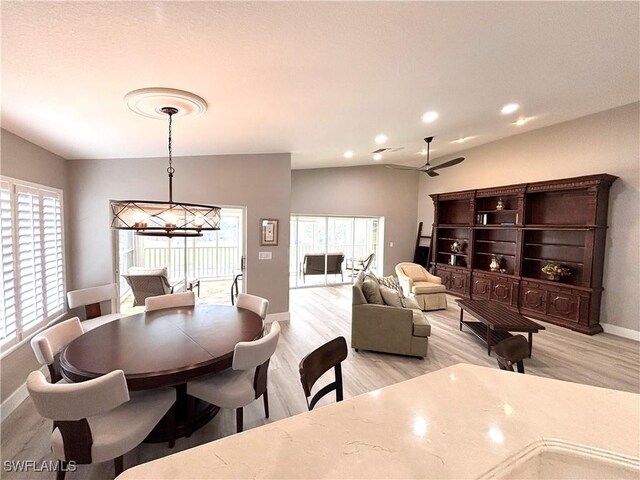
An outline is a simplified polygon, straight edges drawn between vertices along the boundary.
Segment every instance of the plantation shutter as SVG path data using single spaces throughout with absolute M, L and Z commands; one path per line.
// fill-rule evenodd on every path
M 14 246 L 13 237 L 14 233 L 13 224 L 13 195 L 11 185 L 5 181 L 1 181 L 0 184 L 0 254 L 2 265 L 0 275 L 0 287 L 2 291 L 2 298 L 0 301 L 0 315 L 1 327 L 0 336 L 0 344 L 4 344 L 9 342 L 15 338 L 17 326 L 16 309 L 16 296 L 14 268 Z
M 18 302 L 20 306 L 20 312 L 21 328 L 23 332 L 35 326 L 45 317 L 44 304 L 43 277 L 42 232 L 40 195 L 37 189 L 21 185 L 16 185 L 17 207 L 17 234 L 18 266 L 17 270 L 19 279 Z
M 42 197 L 43 215 L 44 247 L 45 295 L 45 302 L 48 320 L 62 313 L 65 307 L 63 246 L 61 201 L 60 196 L 57 192 L 42 190 Z
M 0 236 L 0 256 L 2 263 L 0 286 L 2 293 L 0 308 L 1 317 L 0 346 L 4 350 L 21 341 L 34 331 L 65 312 L 65 296 L 63 224 L 62 211 L 62 191 L 1 176 L 0 183 L 0 221 L 2 229 Z

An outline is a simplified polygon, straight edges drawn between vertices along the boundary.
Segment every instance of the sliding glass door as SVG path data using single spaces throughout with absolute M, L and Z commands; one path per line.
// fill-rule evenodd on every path
M 351 283 L 356 273 L 366 263 L 366 259 L 371 257 L 372 261 L 369 267 L 375 271 L 379 262 L 381 241 L 380 228 L 381 219 L 376 217 L 310 216 L 297 215 L 291 217 L 290 260 L 290 287 L 314 286 Z

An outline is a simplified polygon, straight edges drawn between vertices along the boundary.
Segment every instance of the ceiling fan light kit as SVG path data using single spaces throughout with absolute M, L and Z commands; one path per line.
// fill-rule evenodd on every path
M 111 228 L 118 230 L 132 230 L 138 235 L 172 237 L 201 237 L 203 231 L 220 230 L 220 208 L 216 206 L 173 201 L 173 178 L 175 170 L 172 164 L 172 121 L 174 116 L 200 114 L 206 112 L 206 102 L 198 96 L 180 90 L 170 89 L 140 89 L 125 95 L 125 103 L 136 113 L 151 118 L 168 118 L 168 163 L 169 201 L 139 200 L 110 200 L 112 219 Z

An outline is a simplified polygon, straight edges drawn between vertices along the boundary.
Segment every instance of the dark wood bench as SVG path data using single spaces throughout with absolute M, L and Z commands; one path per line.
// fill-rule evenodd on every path
M 460 308 L 460 331 L 464 325 L 469 327 L 472 332 L 482 340 L 487 343 L 487 349 L 488 355 L 490 355 L 492 346 L 507 338 L 512 336 L 509 332 L 528 332 L 529 354 L 529 358 L 531 358 L 533 334 L 546 328 L 533 321 L 528 319 L 516 312 L 514 312 L 495 302 L 484 300 L 456 300 Z M 478 321 L 463 321 L 463 316 L 465 310 L 472 314 Z
M 343 280 L 343 264 L 345 255 L 341 253 L 332 253 L 327 255 L 321 254 L 306 254 L 304 257 L 301 270 L 303 279 L 305 282 L 305 276 L 310 275 L 321 275 L 328 274 L 341 275 L 341 279 Z

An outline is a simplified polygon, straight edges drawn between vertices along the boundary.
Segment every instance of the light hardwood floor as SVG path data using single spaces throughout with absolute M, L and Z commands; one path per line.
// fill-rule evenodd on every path
M 269 383 L 271 419 L 264 419 L 261 400 L 245 408 L 245 431 L 307 410 L 298 375 L 298 362 L 305 354 L 330 339 L 340 335 L 350 338 L 350 320 L 351 286 L 333 287 L 300 289 L 291 291 L 291 322 L 282 323 L 282 336 L 270 368 Z M 547 330 L 534 335 L 533 359 L 524 360 L 527 374 L 640 393 L 640 345 L 636 342 L 605 334 L 590 337 L 545 323 Z M 451 296 L 448 310 L 428 313 L 432 328 L 428 356 L 423 360 L 399 356 L 351 350 L 343 367 L 345 399 L 451 365 L 462 362 L 498 368 L 493 357 L 487 356 L 485 346 L 470 331 L 458 331 L 459 310 Z M 52 424 L 41 419 L 28 398 L 2 425 L 1 453 L 3 464 L 5 460 L 51 460 L 49 441 Z M 235 417 L 232 411 L 223 410 L 216 418 L 188 439 L 179 439 L 174 449 L 168 449 L 165 444 L 143 444 L 125 456 L 125 468 L 235 433 Z M 78 470 L 67 474 L 68 479 L 92 479 L 113 478 L 113 464 L 79 465 Z M 7 478 L 55 478 L 54 473 L 12 473 L 3 471 L 0 476 Z M 425 395 L 437 395 L 437 392 L 424 392 Z M 320 404 L 330 403 L 330 398 Z

